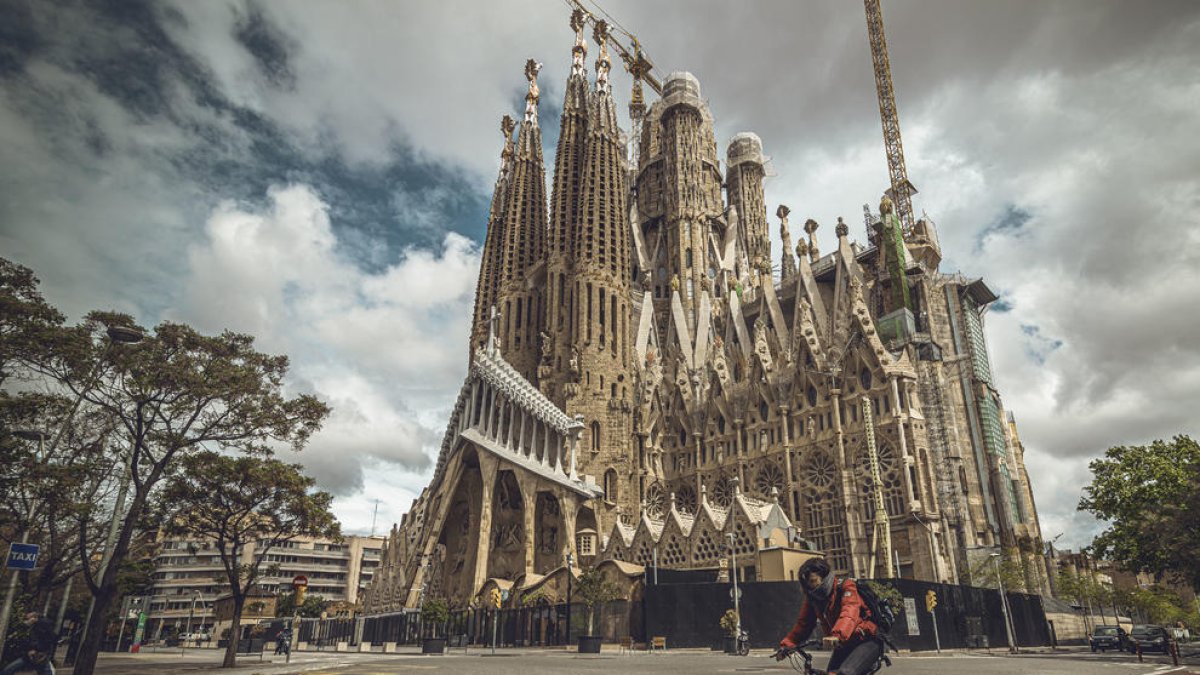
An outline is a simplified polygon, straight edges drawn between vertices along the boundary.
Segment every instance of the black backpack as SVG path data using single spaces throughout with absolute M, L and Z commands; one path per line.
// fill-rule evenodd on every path
M 856 586 L 864 604 L 871 614 L 871 619 L 877 626 L 880 632 L 884 634 L 889 633 L 895 621 L 895 614 L 889 604 L 880 599 L 869 582 L 857 581 Z

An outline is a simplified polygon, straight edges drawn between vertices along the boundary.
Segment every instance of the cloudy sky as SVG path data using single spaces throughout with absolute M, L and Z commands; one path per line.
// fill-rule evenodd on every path
M 378 498 L 380 531 L 399 518 L 428 479 L 451 402 L 466 371 L 466 335 L 490 190 L 500 158 L 499 118 L 522 110 L 525 58 L 543 61 L 541 115 L 547 157 L 552 158 L 572 39 L 564 0 L 305 2 L 301 0 L 181 2 L 0 0 L 0 254 L 36 269 L 48 299 L 76 319 L 92 307 L 126 310 L 148 325 L 171 318 L 213 333 L 227 328 L 252 333 L 263 349 L 293 357 L 292 391 L 316 391 L 336 413 L 299 458 L 337 498 L 337 511 L 349 531 L 368 531 Z M 889 0 L 884 10 L 910 179 L 921 190 L 914 203 L 939 225 L 946 270 L 985 277 L 1002 298 L 986 316 L 993 361 L 1007 406 L 1018 420 L 1046 536 L 1073 547 L 1088 543 L 1098 524 L 1074 510 L 1091 459 L 1110 446 L 1200 431 L 1200 130 L 1200 5 L 1194 2 Z M 607 0 L 605 8 L 639 38 L 660 74 L 687 69 L 699 78 L 716 120 L 720 147 L 739 131 L 756 131 L 773 159 L 767 201 L 789 204 L 796 219 L 817 218 L 828 243 L 837 215 L 859 224 L 863 203 L 876 203 L 887 177 L 862 6 L 838 0 L 640 2 Z M 617 71 L 613 88 L 623 109 L 630 79 Z

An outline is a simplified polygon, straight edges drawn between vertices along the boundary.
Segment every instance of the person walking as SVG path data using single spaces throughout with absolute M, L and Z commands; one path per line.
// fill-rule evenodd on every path
M 805 562 L 800 569 L 799 576 L 805 589 L 805 596 L 795 626 L 780 642 L 780 648 L 775 657 L 778 661 L 785 657 L 786 652 L 807 641 L 819 622 L 825 635 L 823 642 L 834 649 L 826 671 L 831 675 L 863 675 L 870 672 L 884 652 L 884 642 L 878 635 L 878 629 L 852 578 L 838 581 L 825 560 L 814 558 Z
M 50 621 L 42 618 L 38 612 L 32 611 L 25 614 L 25 624 L 30 627 L 30 632 L 20 649 L 21 656 L 11 662 L 0 671 L 0 675 L 13 675 L 20 672 L 32 671 L 40 675 L 55 675 L 55 670 L 52 663 L 52 657 L 56 643 L 56 637 L 53 625 Z
M 287 655 L 290 651 L 291 631 L 286 628 L 278 632 L 276 642 L 275 655 L 283 654 Z

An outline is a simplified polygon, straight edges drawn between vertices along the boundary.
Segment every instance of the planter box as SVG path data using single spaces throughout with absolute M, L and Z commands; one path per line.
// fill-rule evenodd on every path
M 599 654 L 601 650 L 602 636 L 578 636 L 578 653 L 584 653 Z
M 394 653 L 398 653 L 398 642 L 384 642 L 383 645 L 383 652 L 390 654 Z
M 446 638 L 424 638 L 422 642 L 422 654 L 444 654 L 446 645 Z

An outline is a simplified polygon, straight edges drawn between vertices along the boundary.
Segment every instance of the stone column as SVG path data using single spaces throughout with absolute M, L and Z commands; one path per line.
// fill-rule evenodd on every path
M 792 445 L 789 433 L 789 407 L 781 404 L 780 411 L 782 438 L 784 448 L 786 497 L 783 506 L 785 513 L 789 514 L 790 519 L 794 521 L 797 516 L 792 509 L 792 493 L 794 488 L 791 453 Z
M 908 451 L 905 429 L 905 422 L 907 418 L 907 408 L 899 395 L 897 375 L 890 375 L 890 380 L 894 411 L 901 455 L 901 473 L 908 507 L 912 508 L 915 500 L 914 487 L 910 478 L 910 469 L 913 465 L 913 460 Z
M 531 477 L 519 481 L 519 486 L 521 490 L 523 499 L 525 566 L 525 575 L 534 573 L 536 546 L 535 512 L 536 508 L 537 486 L 536 480 Z
M 492 495 L 497 474 L 499 461 L 487 451 L 478 452 L 481 481 L 481 495 L 478 540 L 475 551 L 474 568 L 472 574 L 472 582 L 471 595 L 477 593 L 488 577 L 488 560 L 490 553 L 492 510 Z
M 840 466 L 843 506 L 846 515 L 847 543 L 852 568 L 862 565 L 864 543 L 859 511 L 855 504 L 855 489 L 853 458 L 848 454 L 841 422 L 841 389 L 834 388 L 830 390 L 831 400 L 831 409 Z M 855 576 L 873 573 L 862 569 L 851 569 Z

